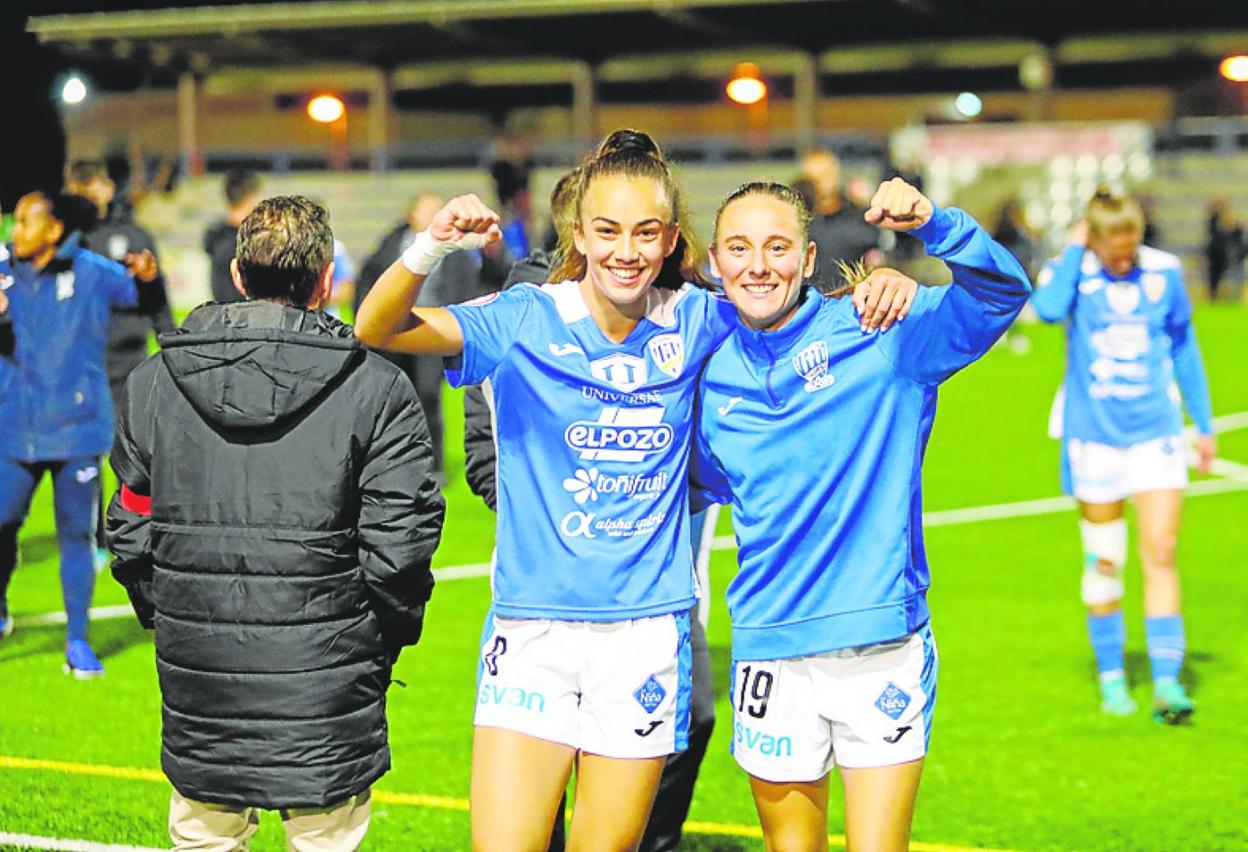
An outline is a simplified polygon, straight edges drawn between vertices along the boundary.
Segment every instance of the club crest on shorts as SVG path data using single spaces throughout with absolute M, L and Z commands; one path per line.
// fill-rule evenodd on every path
M 648 342 L 648 349 L 651 359 L 659 370 L 673 378 L 679 377 L 684 365 L 684 355 L 683 340 L 679 334 L 669 333 L 657 335 Z
M 906 709 L 911 701 L 910 696 L 894 684 L 890 682 L 875 701 L 875 707 L 894 720 L 899 719 Z
M 633 694 L 638 702 L 647 713 L 653 713 L 660 705 L 666 696 L 666 692 L 655 676 L 651 675 Z
M 820 340 L 813 343 L 794 356 L 792 362 L 794 370 L 806 381 L 804 388 L 807 393 L 812 393 L 818 390 L 831 386 L 835 380 L 834 376 L 828 372 L 829 366 L 829 351 L 827 341 Z

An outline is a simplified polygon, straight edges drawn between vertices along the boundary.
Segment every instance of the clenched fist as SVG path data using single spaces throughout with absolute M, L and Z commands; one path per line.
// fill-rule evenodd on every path
M 900 178 L 896 177 L 882 183 L 871 200 L 869 208 L 864 217 L 867 222 L 885 229 L 897 231 L 909 231 L 921 226 L 929 220 L 933 213 L 933 207 L 929 199 L 916 188 Z

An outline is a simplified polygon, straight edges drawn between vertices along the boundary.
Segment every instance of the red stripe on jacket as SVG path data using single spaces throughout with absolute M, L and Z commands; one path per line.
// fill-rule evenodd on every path
M 122 508 L 133 513 L 151 517 L 151 497 L 138 494 L 123 483 L 120 490 L 119 501 Z

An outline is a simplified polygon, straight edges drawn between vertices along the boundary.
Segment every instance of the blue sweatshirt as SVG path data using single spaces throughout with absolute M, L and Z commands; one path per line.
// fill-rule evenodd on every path
M 135 307 L 140 299 L 136 285 L 121 265 L 80 247 L 75 234 L 62 245 L 54 258 L 42 271 L 11 256 L 9 247 L 0 248 L 0 283 L 11 304 L 0 322 L 12 336 L 12 352 L 0 352 L 0 422 L 5 424 L 7 435 L 0 447 L 3 456 L 25 462 L 60 460 L 107 453 L 113 442 L 114 418 L 105 368 L 105 349 L 110 323 L 110 308 Z
M 496 416 L 498 511 L 493 588 L 495 613 L 504 617 L 597 621 L 615 621 L 685 611 L 696 600 L 689 527 L 687 470 L 697 378 L 710 352 L 731 334 L 736 321 L 733 305 L 689 284 L 678 290 L 650 289 L 645 315 L 622 343 L 609 341 L 594 321 L 575 281 L 537 287 L 525 284 L 451 308 L 464 336 L 463 355 L 447 367 L 447 378 L 453 386 L 482 383 Z
M 920 288 L 909 316 L 886 333 L 862 333 L 851 299 L 825 299 L 809 288 L 795 315 L 779 330 L 759 333 L 741 324 L 709 362 L 703 376 L 693 477 L 707 499 L 732 503 L 740 569 L 726 592 L 733 626 L 733 657 L 744 661 L 791 658 L 895 639 L 919 629 L 929 618 L 926 597 L 929 575 L 922 534 L 921 463 L 934 418 L 938 384 L 986 352 L 1023 307 L 1031 288 L 1018 262 L 960 209 L 936 210 L 929 222 L 911 233 L 951 267 L 953 285 Z
M 1032 304 L 1043 320 L 1066 323 L 1068 357 L 1063 386 L 1063 436 L 1121 447 L 1182 433 L 1183 418 L 1175 389 L 1176 384 L 1200 433 L 1212 434 L 1212 413 L 1209 390 L 1191 319 L 1192 312 L 1177 256 L 1141 245 L 1137 266 L 1122 279 L 1104 269 L 1094 253 L 1074 244 L 1048 263 L 1038 278 Z

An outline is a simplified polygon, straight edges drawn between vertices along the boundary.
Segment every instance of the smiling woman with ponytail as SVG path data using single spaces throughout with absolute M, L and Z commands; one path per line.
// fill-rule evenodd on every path
M 396 350 L 450 356 L 447 376 L 452 385 L 482 383 L 496 419 L 498 514 L 492 608 L 482 638 L 471 795 L 474 849 L 546 848 L 559 800 L 575 763 L 579 777 L 568 846 L 628 849 L 640 841 L 666 756 L 687 747 L 691 688 L 690 611 L 696 601 L 689 530 L 687 468 L 696 381 L 702 365 L 735 324 L 735 310 L 706 288 L 677 182 L 659 146 L 645 133 L 623 129 L 608 136 L 578 170 L 568 222 L 559 227 L 561 264 L 547 284 L 519 284 L 496 296 L 444 309 L 414 307 L 421 285 L 436 259 L 459 248 L 483 245 L 498 238 L 498 217 L 471 195 L 451 200 L 408 252 L 381 277 L 359 310 L 356 334 L 367 344 Z

